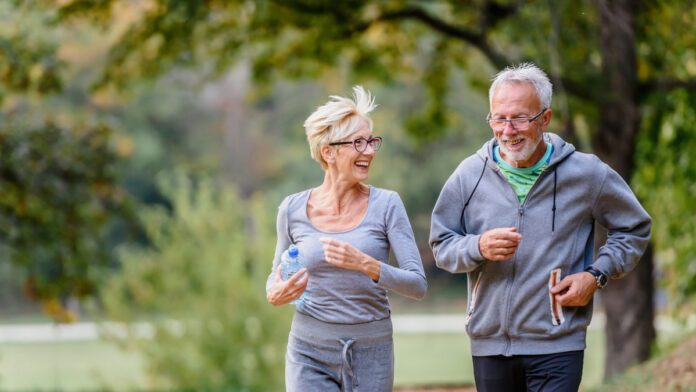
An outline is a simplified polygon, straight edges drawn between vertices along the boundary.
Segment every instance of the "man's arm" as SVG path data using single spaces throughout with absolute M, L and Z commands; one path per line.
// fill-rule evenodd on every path
M 470 190 L 464 190 L 459 176 L 460 166 L 444 185 L 433 211 L 431 224 L 430 243 L 437 266 L 452 273 L 460 273 L 472 271 L 484 261 L 489 260 L 506 260 L 513 256 L 522 237 L 514 228 L 499 228 L 490 230 L 478 235 L 464 232 L 461 219 L 463 215 L 464 197 L 468 197 Z
M 433 209 L 429 241 L 437 266 L 452 273 L 463 273 L 473 270 L 485 259 L 481 253 L 478 246 L 479 235 L 464 233 L 461 220 L 464 205 L 461 182 L 457 172 L 462 168 L 458 168 L 450 177 L 445 184 Z
M 600 248 L 593 266 L 607 276 L 616 279 L 621 278 L 635 267 L 647 246 L 651 232 L 651 219 L 625 181 L 612 169 L 606 166 L 607 173 L 593 210 L 594 219 L 609 230 L 606 244 Z
M 617 279 L 622 277 L 634 268 L 644 251 L 650 238 L 651 218 L 643 208 L 629 187 L 615 171 L 604 164 L 606 173 L 592 211 L 594 219 L 608 229 L 608 236 L 606 244 L 600 248 L 596 259 L 592 266 L 604 275 Z M 557 285 L 551 289 L 551 293 L 556 295 L 560 304 L 564 306 L 585 306 L 591 300 L 594 293 L 597 288 L 595 275 L 584 271 L 579 273 L 568 275 Z

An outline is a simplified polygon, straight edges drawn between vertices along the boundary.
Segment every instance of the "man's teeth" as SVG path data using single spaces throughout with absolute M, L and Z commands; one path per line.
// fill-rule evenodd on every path
M 508 145 L 509 144 L 515 145 L 520 143 L 525 139 L 516 139 L 512 140 L 507 140 L 505 141 Z

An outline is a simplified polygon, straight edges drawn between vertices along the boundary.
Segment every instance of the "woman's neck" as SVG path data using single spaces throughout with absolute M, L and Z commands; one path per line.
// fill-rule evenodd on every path
M 316 188 L 314 192 L 317 197 L 316 200 L 322 207 L 331 209 L 335 214 L 339 215 L 356 201 L 363 198 L 369 194 L 369 186 L 361 183 L 350 182 L 335 178 L 327 171 L 324 181 L 320 186 Z

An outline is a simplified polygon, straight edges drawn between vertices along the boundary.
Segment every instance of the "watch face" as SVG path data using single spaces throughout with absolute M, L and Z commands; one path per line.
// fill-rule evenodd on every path
M 606 276 L 603 274 L 599 273 L 596 278 L 597 282 L 597 286 L 600 288 L 602 288 L 606 286 L 608 280 Z
M 598 288 L 602 288 L 605 287 L 608 281 L 608 277 L 594 268 L 590 266 L 585 271 L 589 272 L 593 275 L 594 275 L 596 279 L 596 283 Z

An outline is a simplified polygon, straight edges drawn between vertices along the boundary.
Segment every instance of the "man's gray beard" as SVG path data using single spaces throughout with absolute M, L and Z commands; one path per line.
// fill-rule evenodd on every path
M 523 151 L 515 152 L 510 152 L 507 147 L 507 145 L 503 143 L 499 143 L 501 150 L 506 157 L 511 160 L 517 162 L 525 161 L 529 159 L 534 153 L 543 139 L 543 134 L 539 134 L 539 126 L 537 129 L 537 133 L 539 136 L 537 142 L 532 146 L 528 144 Z M 529 138 L 525 138 L 525 140 L 529 140 Z

